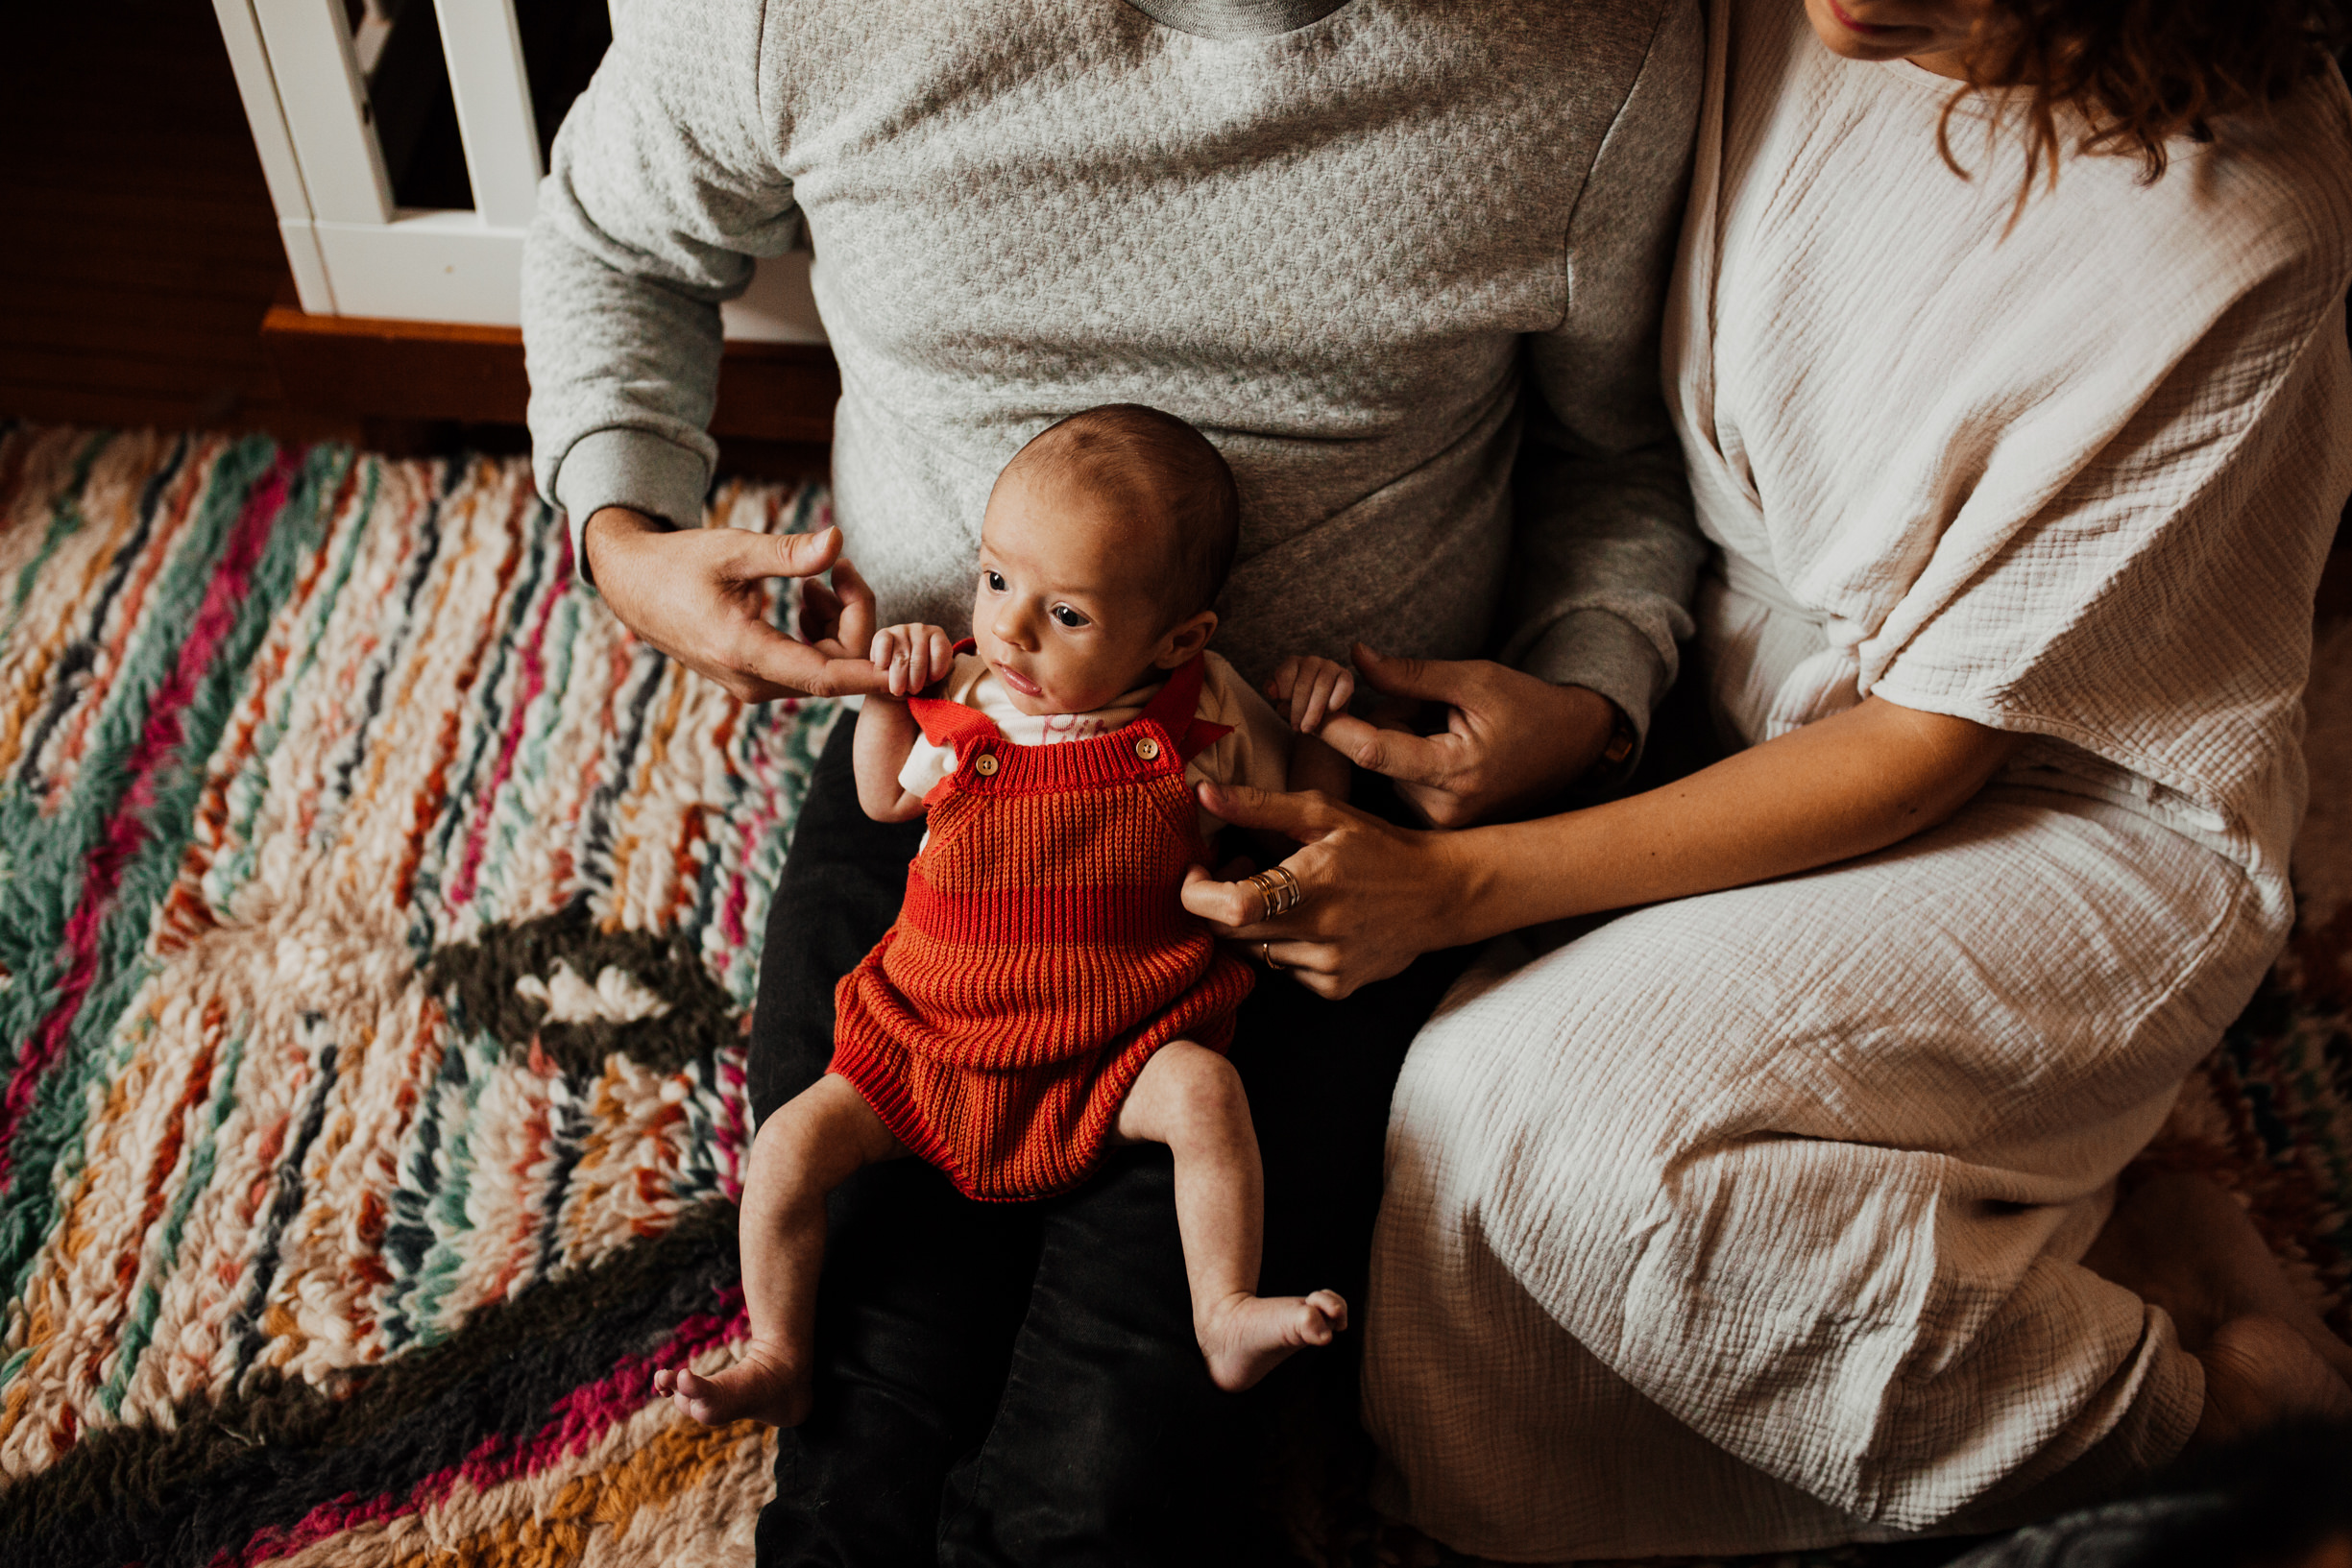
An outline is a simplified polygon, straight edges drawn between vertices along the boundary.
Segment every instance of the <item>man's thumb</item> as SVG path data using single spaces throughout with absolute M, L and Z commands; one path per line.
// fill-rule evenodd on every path
M 752 575 L 766 577 L 808 577 L 827 570 L 840 552 L 841 537 L 837 527 L 829 527 L 814 533 L 771 535 L 747 533 L 743 563 Z
M 1373 689 L 1389 695 L 1449 703 L 1456 700 L 1460 686 L 1458 675 L 1462 667 L 1453 662 L 1383 656 L 1360 641 L 1352 648 L 1352 662 Z

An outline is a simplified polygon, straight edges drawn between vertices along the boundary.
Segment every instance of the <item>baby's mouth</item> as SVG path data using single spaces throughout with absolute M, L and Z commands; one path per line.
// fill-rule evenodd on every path
M 1007 686 L 1020 694 L 1035 698 L 1044 696 L 1042 688 L 1020 672 L 1008 665 L 999 664 L 998 673 Z

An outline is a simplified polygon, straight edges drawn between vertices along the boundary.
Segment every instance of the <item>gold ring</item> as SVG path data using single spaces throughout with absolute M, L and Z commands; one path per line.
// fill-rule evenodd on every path
M 1269 969 L 1277 972 L 1286 970 L 1287 966 L 1281 964 L 1272 957 L 1270 941 L 1262 941 L 1261 945 L 1263 960 Z
M 1270 920 L 1297 908 L 1303 901 L 1303 888 L 1294 873 L 1286 867 L 1278 865 L 1247 880 L 1258 891 L 1261 901 L 1261 919 Z
M 1272 920 L 1276 912 L 1275 881 L 1269 872 L 1259 872 L 1246 879 L 1246 882 L 1257 892 L 1261 902 L 1260 921 Z

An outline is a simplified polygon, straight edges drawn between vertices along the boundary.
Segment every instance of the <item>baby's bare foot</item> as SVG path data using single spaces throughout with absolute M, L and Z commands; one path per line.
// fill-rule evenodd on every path
M 1329 1344 L 1348 1321 L 1345 1300 L 1330 1291 L 1319 1291 L 1305 1297 L 1262 1297 L 1237 1293 L 1196 1314 L 1196 1332 L 1214 1384 L 1224 1391 L 1240 1391 L 1254 1385 L 1297 1349 Z
M 794 1427 L 807 1418 L 812 1401 L 811 1378 L 799 1369 L 806 1362 L 787 1357 L 782 1348 L 756 1339 L 747 1344 L 737 1363 L 706 1378 L 689 1369 L 658 1369 L 653 1377 L 656 1392 L 671 1399 L 677 1409 L 705 1426 L 719 1426 L 746 1417 L 780 1427 Z
M 2186 1173 L 2162 1173 L 2146 1180 L 2117 1210 L 2082 1262 L 2093 1271 L 2128 1288 L 2170 1314 L 2184 1347 L 2198 1354 L 2225 1323 L 2246 1316 L 2273 1317 L 2297 1332 L 2338 1377 L 2352 1385 L 2352 1346 L 2334 1335 L 2312 1304 L 2288 1278 L 2243 1206 L 2209 1179 Z
M 2246 1315 L 2224 1322 L 2196 1356 L 2206 1372 L 2205 1406 L 2194 1437 L 2201 1443 L 2231 1442 L 2283 1421 L 2301 1419 L 2342 1421 L 2352 1417 L 2352 1391 L 2292 1324 L 2275 1316 Z
M 2288 1419 L 2352 1417 L 2352 1346 L 2336 1337 L 2273 1257 L 2248 1215 L 2229 1194 L 2205 1177 L 2167 1172 L 2147 1179 L 2115 1213 L 2083 1261 L 2093 1271 L 2128 1288 L 2171 1315 L 2183 1346 L 2201 1362 L 2206 1377 L 2205 1408 L 2194 1437 L 2199 1444 L 2228 1441 Z

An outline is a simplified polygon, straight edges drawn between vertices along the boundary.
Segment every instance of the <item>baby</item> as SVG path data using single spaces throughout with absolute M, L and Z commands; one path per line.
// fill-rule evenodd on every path
M 1231 473 L 1213 446 L 1182 420 L 1134 405 L 1111 405 L 1064 419 L 1027 445 L 998 477 L 984 513 L 969 645 L 930 625 L 895 625 L 877 633 L 868 657 L 888 673 L 891 695 L 866 698 L 853 743 L 861 806 L 878 821 L 930 820 L 897 923 L 837 989 L 836 1052 L 826 1076 L 774 1113 L 760 1129 L 743 1195 L 741 1261 L 753 1337 L 738 1363 L 713 1376 L 659 1372 L 656 1386 L 697 1420 L 799 1423 L 810 1410 L 815 1300 L 829 1192 L 862 1166 L 913 1153 L 939 1167 L 971 1198 L 1037 1199 L 1085 1180 L 1106 1144 L 1163 1143 L 1173 1151 L 1176 1202 L 1198 1339 L 1218 1387 L 1247 1388 L 1297 1348 L 1329 1343 L 1348 1314 L 1337 1293 L 1259 1297 L 1263 1172 L 1241 1078 L 1223 1055 L 1252 973 L 1182 908 L 1178 889 L 1219 825 L 1196 805 L 1195 781 L 1344 791 L 1346 765 L 1321 741 L 1291 733 L 1207 644 L 1235 546 L 1238 510 Z M 1276 687 L 1346 703 L 1323 661 L 1292 661 Z

